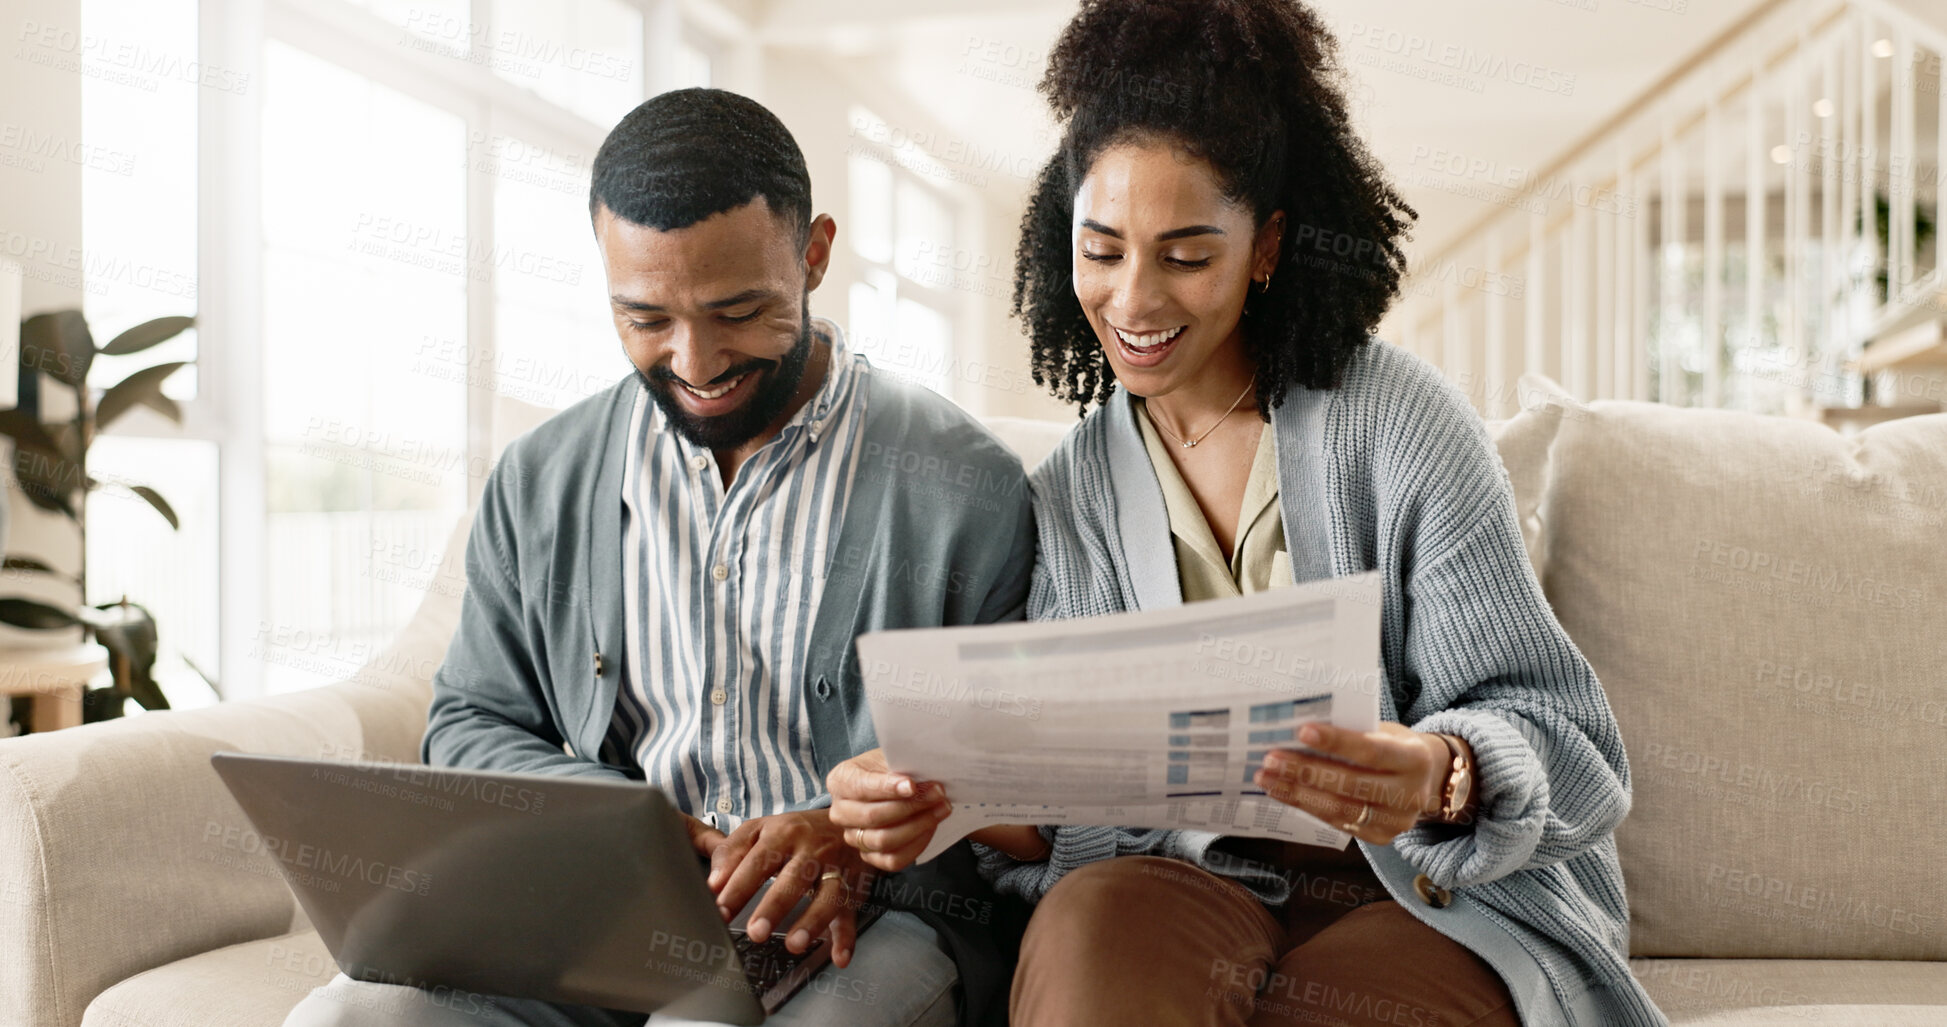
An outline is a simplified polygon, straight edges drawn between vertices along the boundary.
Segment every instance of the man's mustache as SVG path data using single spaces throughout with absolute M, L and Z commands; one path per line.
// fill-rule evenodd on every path
M 736 365 L 717 376 L 709 382 L 699 385 L 691 383 L 676 375 L 666 366 L 660 365 L 652 369 L 650 373 L 651 380 L 661 383 L 676 383 L 692 388 L 706 389 L 721 383 L 728 382 L 748 372 L 778 366 L 776 361 L 760 359 L 752 359 L 741 364 Z

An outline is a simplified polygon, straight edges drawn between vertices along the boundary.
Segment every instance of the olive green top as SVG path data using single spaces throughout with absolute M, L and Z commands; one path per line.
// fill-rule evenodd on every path
M 1274 433 L 1267 425 L 1260 435 L 1242 499 L 1232 556 L 1227 561 L 1199 505 L 1170 458 L 1166 442 L 1152 424 L 1145 408 L 1136 421 L 1163 493 L 1176 559 L 1183 603 L 1250 594 L 1293 583 L 1278 501 L 1279 491 Z

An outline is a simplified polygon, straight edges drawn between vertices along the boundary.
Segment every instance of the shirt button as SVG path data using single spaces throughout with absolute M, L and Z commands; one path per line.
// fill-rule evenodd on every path
M 726 580 L 728 576 L 728 568 L 723 564 L 718 564 L 712 567 L 711 574 L 713 579 L 720 582 Z
M 1423 873 L 1414 878 L 1413 887 L 1421 899 L 1432 908 L 1446 908 L 1451 902 L 1451 892 L 1446 888 L 1436 885 Z
M 708 466 L 708 458 L 702 455 L 698 455 L 691 458 L 690 465 L 695 471 L 704 471 Z
M 718 689 L 711 692 L 710 699 L 713 704 L 720 705 L 725 703 L 727 696 L 724 690 Z
M 732 810 L 733 805 L 730 799 L 726 798 L 721 798 L 716 802 L 716 807 L 719 812 L 728 813 Z

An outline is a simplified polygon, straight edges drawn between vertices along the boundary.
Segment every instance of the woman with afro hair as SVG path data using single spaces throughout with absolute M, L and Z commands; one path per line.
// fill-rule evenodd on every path
M 1401 242 L 1415 218 L 1350 127 L 1333 39 L 1316 14 L 1294 0 L 1086 0 L 1053 49 L 1042 86 L 1065 132 L 1024 216 L 1013 302 L 1030 335 L 1035 379 L 1086 415 L 1032 478 L 1039 537 L 1029 617 L 1064 618 L 1161 607 L 1376 570 L 1382 579 L 1380 727 L 1369 733 L 1316 724 L 1264 759 L 1255 786 L 1357 839 L 1345 850 L 1186 831 L 1077 826 L 988 828 L 973 834 L 984 872 L 1000 890 L 1035 901 L 1010 999 L 1014 1024 L 1666 1024 L 1627 966 L 1628 913 L 1613 832 L 1630 807 L 1629 768 L 1615 720 L 1597 678 L 1552 614 L 1525 553 L 1507 480 L 1480 418 L 1435 369 L 1372 335 L 1406 270 Z M 913 861 L 950 805 L 940 786 L 890 773 L 876 749 L 832 773 L 833 819 L 873 865 L 896 870 Z

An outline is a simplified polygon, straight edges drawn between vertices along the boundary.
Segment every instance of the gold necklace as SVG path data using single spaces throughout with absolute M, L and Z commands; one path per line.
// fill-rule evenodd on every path
M 1177 436 L 1166 427 L 1149 411 L 1147 402 L 1144 403 L 1144 410 L 1151 423 L 1183 448 L 1193 448 L 1206 438 L 1228 418 L 1254 386 L 1254 375 L 1251 380 L 1221 417 L 1203 433 L 1187 441 Z

